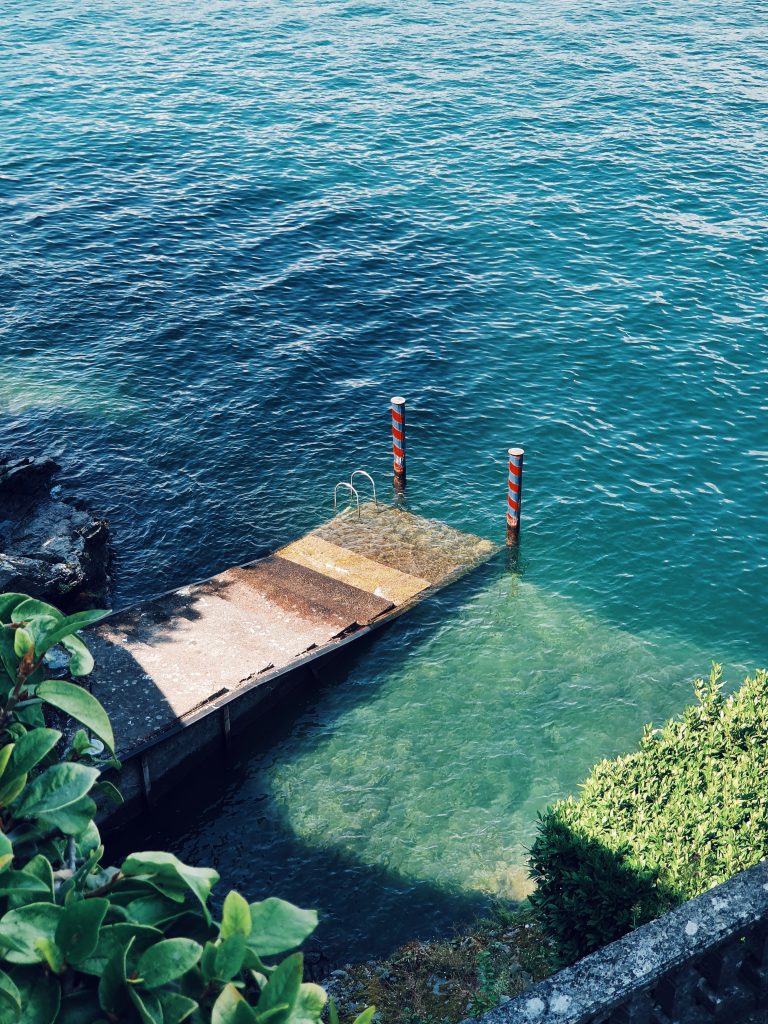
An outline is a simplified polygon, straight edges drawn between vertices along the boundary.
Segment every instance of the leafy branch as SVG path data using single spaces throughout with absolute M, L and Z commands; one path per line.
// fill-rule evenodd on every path
M 3 594 L 0 603 L 0 1024 L 243 1024 L 319 1024 L 328 1001 L 323 988 L 303 981 L 303 957 L 294 951 L 316 927 L 317 914 L 275 898 L 250 903 L 234 890 L 225 897 L 220 921 L 215 919 L 208 902 L 219 877 L 212 869 L 185 865 L 169 852 L 131 853 L 118 868 L 103 865 L 104 848 L 95 820 L 97 787 L 119 797 L 117 790 L 100 777 L 105 769 L 117 766 L 112 726 L 100 702 L 74 681 L 45 678 L 46 654 L 58 645 L 66 652 L 71 679 L 90 673 L 94 662 L 79 631 L 107 614 L 94 610 L 64 617 L 56 608 L 21 594 Z M 42 710 L 47 704 L 83 725 L 69 741 L 45 723 Z M 372 1008 L 359 1015 L 355 1024 L 370 1024 Z M 336 1008 L 330 1005 L 330 1020 L 337 1022 Z

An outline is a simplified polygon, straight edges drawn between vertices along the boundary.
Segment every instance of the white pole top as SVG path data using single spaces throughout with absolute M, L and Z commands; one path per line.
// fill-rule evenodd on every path
M 391 399 L 391 404 L 399 405 L 403 405 L 406 403 L 406 399 L 402 397 L 396 396 Z
M 513 457 L 522 457 L 524 454 L 524 449 L 518 447 L 508 448 L 508 454 Z

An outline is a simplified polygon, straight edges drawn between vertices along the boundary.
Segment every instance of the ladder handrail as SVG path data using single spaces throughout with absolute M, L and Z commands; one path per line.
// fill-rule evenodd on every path
M 372 476 L 366 471 L 361 469 L 357 469 L 350 475 L 350 486 L 352 483 L 355 475 L 361 474 L 368 478 L 371 483 L 373 491 L 373 497 L 376 509 L 378 510 L 378 504 L 375 483 Z
M 333 502 L 334 512 L 337 508 L 337 492 L 339 487 L 344 487 L 349 489 L 356 498 L 357 504 L 358 519 L 361 519 L 360 506 L 360 501 L 359 494 L 352 484 L 342 481 L 335 485 L 333 495 Z

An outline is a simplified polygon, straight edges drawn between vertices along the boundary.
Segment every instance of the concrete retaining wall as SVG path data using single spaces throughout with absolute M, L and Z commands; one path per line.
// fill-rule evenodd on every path
M 768 861 L 764 861 L 655 921 L 644 925 L 480 1018 L 481 1024 L 721 1024 L 768 1022 Z

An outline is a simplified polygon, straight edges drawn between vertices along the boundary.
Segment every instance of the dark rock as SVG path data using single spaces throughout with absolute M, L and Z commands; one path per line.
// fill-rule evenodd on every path
M 50 495 L 53 476 L 62 468 L 51 458 L 31 458 L 11 459 L 0 455 L 0 512 L 3 518 L 17 518 L 27 510 L 36 500 L 47 500 Z
M 328 976 L 331 967 L 335 966 L 326 954 L 317 940 L 310 939 L 305 945 L 304 950 L 305 980 L 316 982 L 320 982 L 323 978 Z
M 109 569 L 110 556 L 108 524 L 78 505 L 60 498 L 61 487 L 53 486 L 53 477 L 61 467 L 50 458 L 16 459 L 0 456 L 0 592 L 17 591 L 61 605 L 68 610 L 103 602 L 110 584 Z

